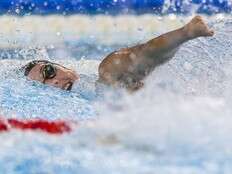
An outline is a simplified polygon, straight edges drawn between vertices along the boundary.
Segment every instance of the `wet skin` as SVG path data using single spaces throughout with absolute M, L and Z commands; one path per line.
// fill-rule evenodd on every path
M 51 64 L 53 65 L 56 71 L 55 72 L 54 77 L 50 78 L 44 78 L 43 72 L 46 65 L 46 63 L 40 62 L 41 63 L 37 63 L 30 71 L 28 75 L 28 76 L 31 80 L 35 80 L 45 84 L 50 85 L 55 87 L 60 88 L 64 90 L 71 90 L 73 83 L 79 80 L 80 77 L 79 76 L 76 72 L 70 69 L 69 69 L 57 64 Z
M 190 40 L 200 37 L 208 37 L 214 35 L 214 31 L 209 28 L 200 16 L 196 16 L 187 24 L 185 26 L 173 31 L 164 34 L 160 36 L 150 40 L 148 42 L 131 47 L 121 49 L 110 54 L 102 61 L 99 67 L 99 79 L 98 81 L 108 85 L 115 86 L 122 86 L 126 88 L 130 91 L 134 91 L 142 87 L 144 78 L 150 74 L 156 67 L 164 63 L 173 58 L 179 47 L 184 43 Z

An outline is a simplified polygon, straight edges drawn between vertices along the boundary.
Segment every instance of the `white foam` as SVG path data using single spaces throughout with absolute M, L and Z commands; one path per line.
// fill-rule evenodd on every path
M 119 93 L 114 92 L 107 94 L 103 101 L 97 101 L 97 103 L 82 102 L 77 96 L 68 95 L 52 88 L 43 89 L 40 85 L 34 86 L 18 79 L 18 84 L 13 86 L 12 83 L 4 84 L 8 80 L 2 75 L 0 84 L 6 89 L 16 89 L 11 92 L 19 98 L 23 91 L 27 94 L 34 94 L 39 91 L 38 96 L 44 99 L 45 104 L 50 104 L 50 108 L 34 108 L 37 113 L 57 113 L 56 118 L 66 118 L 63 113 L 72 115 L 78 114 L 85 117 L 87 112 L 94 115 L 94 121 L 82 122 L 79 128 L 70 135 L 52 138 L 43 134 L 14 132 L 1 135 L 0 140 L 2 144 L 0 159 L 0 168 L 4 171 L 13 173 L 16 169 L 21 172 L 28 171 L 50 173 L 48 172 L 73 173 L 98 173 L 102 174 L 117 173 L 129 174 L 134 173 L 144 174 L 151 173 L 189 174 L 196 173 L 231 173 L 231 126 L 232 122 L 231 115 L 231 81 L 232 77 L 231 64 L 232 50 L 231 17 L 220 17 L 208 19 L 209 24 L 216 30 L 215 38 L 201 38 L 184 45 L 170 62 L 156 69 L 145 81 L 145 88 L 135 94 Z M 124 44 L 129 42 L 134 43 L 170 29 L 173 29 L 189 19 L 177 17 L 177 21 L 155 19 L 158 24 L 153 27 L 154 16 L 121 16 L 116 18 L 112 17 L 100 16 L 93 18 L 84 16 L 67 18 L 67 22 L 61 17 L 40 18 L 33 17 L 33 21 L 41 23 L 61 21 L 57 27 L 66 27 L 69 20 L 72 21 L 68 29 L 73 30 L 75 21 L 80 19 L 81 27 L 77 33 L 91 33 L 102 42 L 109 44 L 114 43 Z M 66 59 L 56 61 L 64 65 L 88 76 L 97 75 L 97 68 L 100 60 L 81 60 L 65 57 Z M 2 66 L 1 75 L 10 67 L 24 64 L 26 60 L 1 60 Z M 5 99 L 3 103 L 8 106 L 11 98 L 4 97 L 12 93 L 5 95 L 0 93 L 1 99 Z M 20 107 L 30 114 L 30 108 L 23 108 L 22 102 L 15 105 Z M 46 43 L 60 43 L 51 36 Z M 46 30 L 41 26 L 37 29 L 32 29 L 39 32 L 38 36 Z M 38 99 L 27 95 L 24 99 Z M 94 24 L 96 30 L 89 28 L 90 24 Z M 135 32 L 135 26 L 142 28 Z M 27 90 L 21 90 L 27 83 Z M 90 105 L 94 112 L 90 109 L 84 107 Z M 119 25 L 113 27 L 115 20 Z M 120 32 L 127 36 L 122 38 Z M 51 100 L 53 96 L 57 101 Z M 21 22 L 27 18 L 21 18 Z M 57 25 L 53 24 L 51 28 Z

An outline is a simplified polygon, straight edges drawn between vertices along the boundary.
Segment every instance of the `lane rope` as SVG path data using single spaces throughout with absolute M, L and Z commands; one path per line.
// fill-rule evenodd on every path
M 44 132 L 50 134 L 59 134 L 70 133 L 72 130 L 71 122 L 69 122 L 61 120 L 50 121 L 42 119 L 38 119 L 20 120 L 15 118 L 3 119 L 5 118 L 0 118 L 0 132 L 7 132 L 13 130 L 32 131 L 37 131 Z

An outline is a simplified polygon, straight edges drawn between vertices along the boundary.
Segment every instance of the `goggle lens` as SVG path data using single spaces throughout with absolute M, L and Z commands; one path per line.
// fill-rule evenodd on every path
M 43 78 L 46 79 L 50 79 L 56 76 L 56 69 L 53 65 L 49 64 L 46 64 L 43 69 L 43 73 L 42 71 L 43 75 Z

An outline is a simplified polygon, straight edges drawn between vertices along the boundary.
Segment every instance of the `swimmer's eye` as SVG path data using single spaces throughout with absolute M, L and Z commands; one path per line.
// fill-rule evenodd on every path
M 46 79 L 50 79 L 54 77 L 55 77 L 56 73 L 56 69 L 53 65 L 49 64 L 46 64 L 43 68 L 42 75 L 43 73 L 43 78 Z

